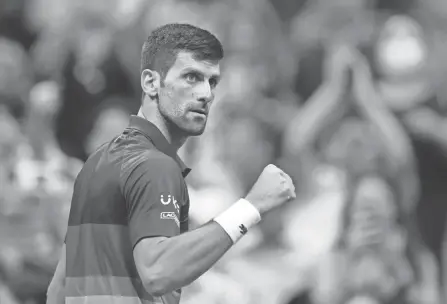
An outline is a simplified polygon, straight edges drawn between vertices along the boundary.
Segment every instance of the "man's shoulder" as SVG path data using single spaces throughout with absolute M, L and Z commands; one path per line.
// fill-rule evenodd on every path
M 121 161 L 121 168 L 120 172 L 122 181 L 126 181 L 132 174 L 136 178 L 143 178 L 148 180 L 148 181 L 168 176 L 168 177 L 181 176 L 181 170 L 177 163 L 169 156 L 155 149 L 150 149 L 150 150 L 128 153 Z
M 146 169 L 163 169 L 168 170 L 179 169 L 174 159 L 167 155 L 155 149 L 147 149 L 149 150 L 131 151 L 127 152 L 129 153 L 124 154 L 121 160 L 121 164 L 123 169 L 127 167 L 131 169 L 135 169 L 137 167 L 142 167 Z
M 110 141 L 102 145 L 94 152 L 90 155 L 83 166 L 92 165 L 96 167 L 100 162 L 104 166 L 108 166 L 119 167 L 121 171 L 128 169 L 131 170 L 138 166 L 156 163 L 167 166 L 173 161 L 170 157 L 157 150 L 151 142 L 128 134 L 123 133 Z

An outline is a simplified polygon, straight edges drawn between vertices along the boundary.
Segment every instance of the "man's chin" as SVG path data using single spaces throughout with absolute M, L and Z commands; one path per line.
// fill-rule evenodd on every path
M 199 136 L 203 134 L 205 130 L 205 127 L 203 127 L 201 128 L 190 129 L 187 131 L 188 135 L 189 136 Z
M 183 133 L 187 136 L 199 136 L 203 134 L 204 133 L 206 124 L 186 124 L 182 125 L 178 125 L 178 126 L 182 133 Z

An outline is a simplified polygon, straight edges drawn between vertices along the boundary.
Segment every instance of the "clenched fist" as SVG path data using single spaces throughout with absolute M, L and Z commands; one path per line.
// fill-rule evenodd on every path
M 256 207 L 261 214 L 262 214 L 296 197 L 295 188 L 291 179 L 287 174 L 277 167 L 271 164 L 266 166 L 249 192 L 245 198 L 247 200 Z

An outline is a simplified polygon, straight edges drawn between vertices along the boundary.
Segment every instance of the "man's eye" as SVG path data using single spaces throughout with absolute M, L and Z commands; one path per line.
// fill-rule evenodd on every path
M 187 74 L 185 77 L 188 82 L 194 82 L 198 81 L 198 79 L 197 75 L 193 74 Z
M 215 79 L 213 78 L 209 80 L 209 83 L 212 88 L 216 87 L 218 83 L 219 82 Z

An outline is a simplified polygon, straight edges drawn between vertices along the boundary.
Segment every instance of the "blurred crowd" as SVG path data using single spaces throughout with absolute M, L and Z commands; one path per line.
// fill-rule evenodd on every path
M 87 156 L 100 145 L 118 134 L 128 123 L 129 114 L 137 114 L 140 102 L 139 59 L 141 46 L 151 29 L 168 22 L 186 22 L 208 29 L 224 43 L 223 80 L 219 87 L 205 133 L 200 137 L 190 138 L 179 154 L 193 170 L 186 180 L 190 190 L 192 228 L 205 223 L 247 192 L 266 164 L 275 163 L 292 176 L 297 188 L 297 199 L 272 212 L 205 275 L 184 290 L 182 303 L 295 304 L 447 304 L 447 240 L 446 229 L 447 197 L 447 2 L 443 0 L 95 0 L 1 0 L 0 5 L 0 304 L 44 304 L 46 289 L 55 269 L 65 234 L 74 180 Z

